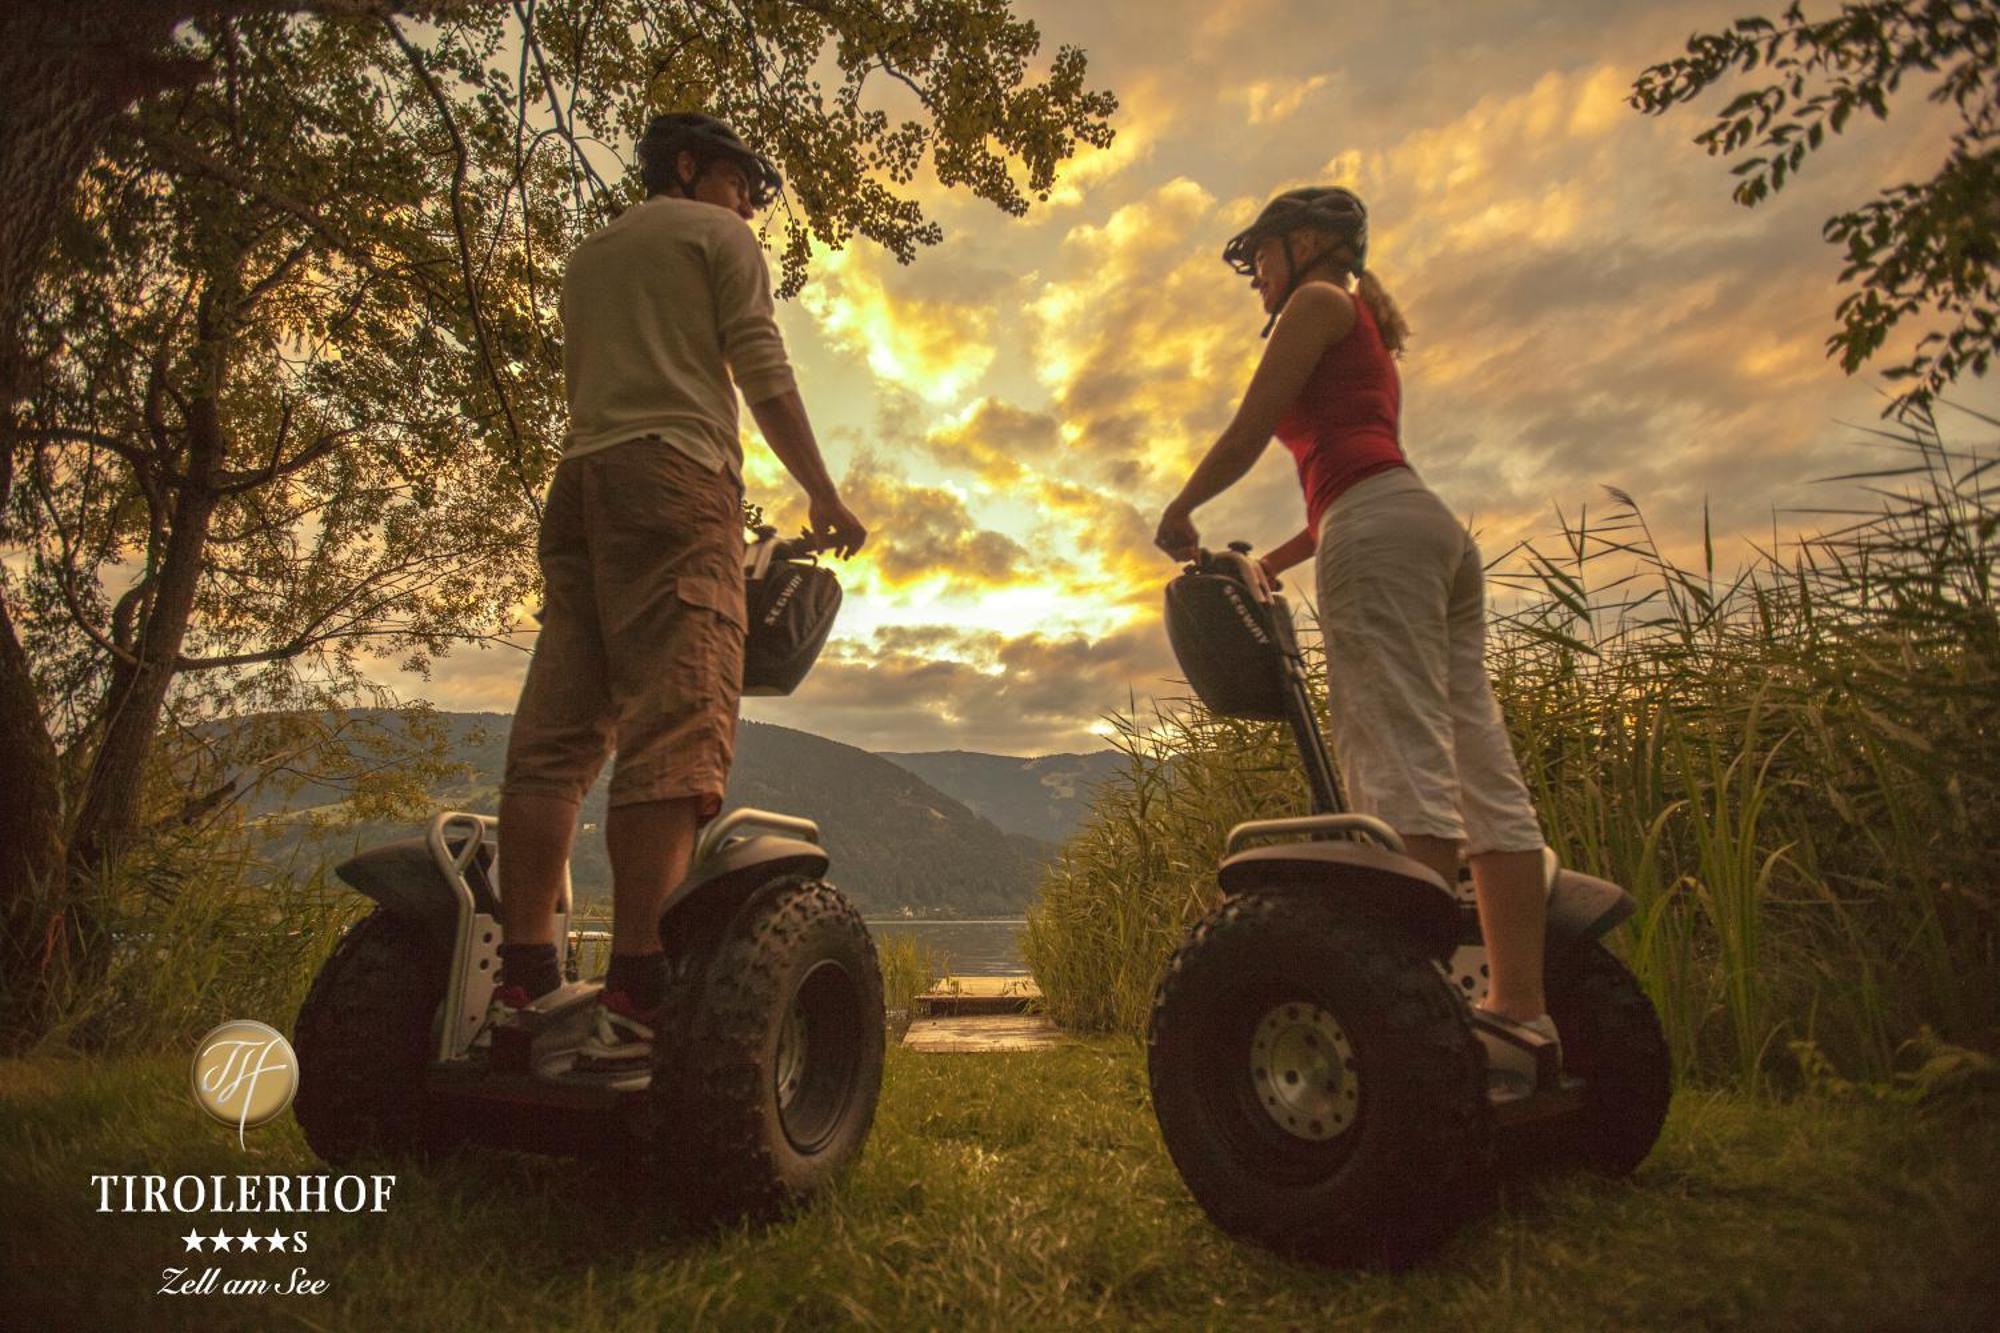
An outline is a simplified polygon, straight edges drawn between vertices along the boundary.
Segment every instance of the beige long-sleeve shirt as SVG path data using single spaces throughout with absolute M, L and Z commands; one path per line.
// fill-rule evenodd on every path
M 636 437 L 655 435 L 714 469 L 742 475 L 737 390 L 753 405 L 796 387 L 775 318 L 767 265 L 754 235 L 742 219 L 723 207 L 687 199 L 656 195 L 590 236 L 575 250 L 565 275 L 561 300 L 569 423 L 564 458 L 580 456 Z

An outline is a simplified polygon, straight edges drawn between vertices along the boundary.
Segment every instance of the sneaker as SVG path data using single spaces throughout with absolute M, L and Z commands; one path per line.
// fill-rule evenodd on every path
M 1511 1102 L 1533 1097 L 1536 1093 L 1555 1089 L 1561 1084 L 1562 1050 L 1559 1034 L 1550 1016 L 1545 1014 L 1529 1022 L 1522 1023 L 1476 1006 L 1471 1010 L 1474 1030 L 1485 1049 L 1489 1098 L 1496 1102 Z
M 491 1048 L 496 1028 L 512 1024 L 520 1012 L 533 1004 L 536 998 L 520 985 L 502 985 L 495 990 L 482 1023 L 470 1044 L 473 1049 L 482 1050 Z
M 593 1030 L 577 1050 L 578 1065 L 598 1069 L 615 1068 L 650 1069 L 653 1057 L 655 1012 L 639 1011 L 626 991 L 618 990 L 601 993 L 593 1018 Z

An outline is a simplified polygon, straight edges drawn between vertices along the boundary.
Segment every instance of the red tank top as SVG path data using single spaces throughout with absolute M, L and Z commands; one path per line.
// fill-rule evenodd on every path
M 1294 457 L 1306 501 L 1309 524 L 1316 532 L 1322 515 L 1339 495 L 1366 477 L 1408 463 L 1399 443 L 1400 383 L 1392 357 L 1384 345 L 1372 311 L 1358 296 L 1353 298 L 1357 321 L 1347 336 L 1327 348 L 1296 399 L 1279 420 L 1275 433 Z

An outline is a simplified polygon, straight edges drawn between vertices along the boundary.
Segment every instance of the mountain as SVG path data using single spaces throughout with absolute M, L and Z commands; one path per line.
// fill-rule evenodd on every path
M 1053 850 L 1047 841 L 1000 828 L 907 768 L 865 751 L 783 726 L 740 721 L 735 762 L 724 809 L 753 806 L 814 819 L 833 862 L 828 876 L 866 913 L 950 917 L 1019 915 L 1033 895 L 1039 873 Z M 318 835 L 290 816 L 340 801 L 341 791 L 309 786 L 280 802 L 267 796 L 247 811 L 262 822 L 268 853 L 296 852 L 295 866 L 343 859 L 352 849 L 411 834 L 413 825 L 370 822 Z M 492 814 L 497 808 L 509 717 L 497 714 L 442 714 L 452 759 L 468 770 L 461 778 L 434 786 L 430 794 L 441 806 Z M 572 862 L 572 879 L 579 902 L 609 899 L 610 875 L 602 836 L 608 774 L 586 796 Z
M 1088 813 L 1095 785 L 1121 768 L 1126 760 L 1118 751 L 1108 749 L 1087 754 L 1062 754 L 1025 758 L 961 751 L 904 753 L 882 752 L 881 757 L 900 765 L 1007 832 L 1054 844 L 1067 840 Z

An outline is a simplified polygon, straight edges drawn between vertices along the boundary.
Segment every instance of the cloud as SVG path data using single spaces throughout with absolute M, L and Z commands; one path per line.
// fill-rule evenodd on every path
M 1030 464 L 1041 465 L 1052 459 L 1064 446 L 1057 418 L 1048 412 L 1030 411 L 993 398 L 982 398 L 964 413 L 931 429 L 922 445 L 939 464 L 971 472 L 990 485 L 1003 486 L 1022 480 Z
M 1257 80 L 1246 86 L 1241 95 L 1251 125 L 1273 124 L 1288 119 L 1329 82 L 1328 76 L 1321 74 L 1301 80 Z
M 809 714 L 826 733 L 873 750 L 965 748 L 1006 754 L 1101 749 L 1102 718 L 1132 699 L 1176 694 L 1178 672 L 1158 622 L 1099 637 L 967 631 L 948 625 L 919 625 L 880 630 L 869 640 L 831 643 L 813 675 L 791 700 L 756 700 L 756 716 L 772 722 Z
M 1135 24 L 1126 9 L 1022 0 L 1047 35 L 1091 51 L 1090 83 L 1120 94 L 1117 143 L 1066 165 L 1051 203 L 1011 220 L 962 190 L 919 191 L 947 238 L 906 270 L 864 242 L 822 261 L 788 324 L 821 436 L 857 460 L 845 496 L 875 533 L 863 558 L 841 572 L 851 594 L 828 659 L 795 699 L 758 702 L 756 715 L 863 742 L 926 750 L 949 744 L 1032 753 L 1087 744 L 1089 720 L 1124 701 L 1124 683 L 1173 676 L 1157 614 L 1170 564 L 1150 546 L 1159 510 L 1230 417 L 1261 351 L 1256 298 L 1218 260 L 1221 244 L 1281 188 L 1343 182 L 1364 194 L 1375 220 L 1371 260 L 1410 315 L 1417 339 L 1402 363 L 1405 447 L 1427 483 L 1476 528 L 1489 559 L 1587 508 L 1595 521 L 1607 483 L 1630 490 L 1675 558 L 1699 544 L 1706 498 L 1721 553 L 1733 532 L 1769 540 L 1772 506 L 1850 503 L 1810 479 L 1875 463 L 1854 441 L 1877 407 L 1869 381 L 1847 381 L 1820 354 L 1832 321 L 1839 257 L 1818 239 L 1821 219 L 1887 185 L 1934 171 L 1953 112 L 1906 92 L 1887 125 L 1852 126 L 1777 197 L 1753 212 L 1730 204 L 1728 168 L 1689 142 L 1722 99 L 1648 119 L 1622 102 L 1637 71 L 1733 16 L 1711 0 L 1640 7 L 1600 0 L 1497 0 L 1474 6 L 1260 0 L 1242 6 L 1163 0 Z M 1304 509 L 1289 457 L 1274 447 L 1245 480 L 1197 514 L 1205 540 L 1271 543 L 1295 531 Z M 508 654 L 466 655 L 439 666 L 435 697 L 510 707 L 522 666 Z M 750 450 L 751 489 L 789 522 L 803 516 L 796 488 L 762 449 Z
M 975 523 L 962 496 L 942 487 L 910 482 L 888 470 L 873 456 L 863 456 L 840 483 L 843 499 L 873 533 L 857 564 L 849 567 L 856 574 L 872 573 L 886 589 L 932 580 L 950 592 L 979 592 L 1025 581 L 1034 576 L 1026 548 L 1013 538 Z
M 964 293 L 926 298 L 895 289 L 883 273 L 884 251 L 859 239 L 842 251 L 820 251 L 815 258 L 815 278 L 798 299 L 831 344 L 860 357 L 874 376 L 933 403 L 953 402 L 985 373 L 996 353 L 988 335 L 995 304 L 989 300 L 965 299 Z
M 1159 76 L 1147 73 L 1119 91 L 1120 106 L 1112 121 L 1115 132 L 1112 144 L 1103 150 L 1087 144 L 1079 144 L 1073 157 L 1059 169 L 1057 181 L 1046 203 L 1054 209 L 1079 207 L 1093 194 L 1152 159 L 1156 147 L 1174 128 L 1181 105 L 1180 99 L 1162 92 Z
M 1175 486 L 1192 458 L 1220 429 L 1254 359 L 1254 338 L 1244 334 L 1254 303 L 1215 258 L 1228 229 L 1211 194 L 1185 177 L 1167 181 L 1144 197 L 1113 212 L 1101 226 L 1084 224 L 1068 232 L 1063 247 L 1068 279 L 1049 282 L 1028 312 L 1036 322 L 1035 370 L 1060 412 L 1083 469 L 1127 495 Z

